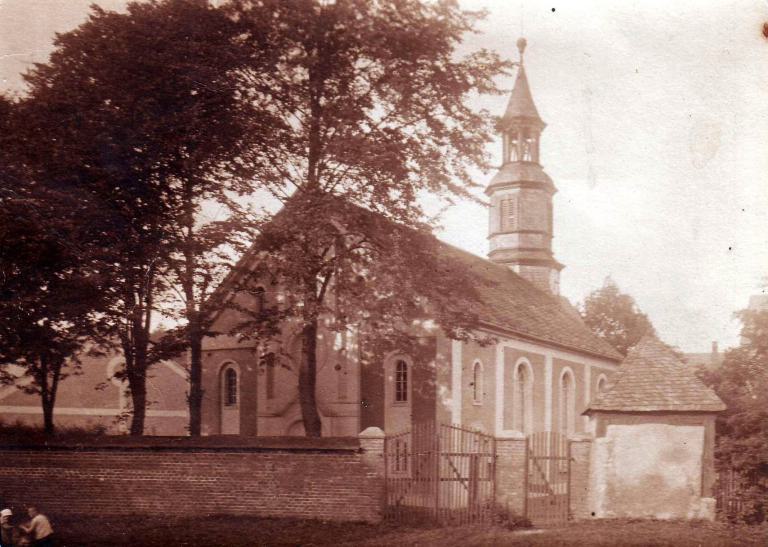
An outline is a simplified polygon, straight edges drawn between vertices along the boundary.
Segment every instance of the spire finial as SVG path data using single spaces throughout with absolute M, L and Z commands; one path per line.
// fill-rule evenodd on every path
M 517 47 L 519 52 L 520 58 L 520 62 L 522 65 L 524 52 L 527 44 L 527 42 L 525 38 L 522 37 L 517 40 Z

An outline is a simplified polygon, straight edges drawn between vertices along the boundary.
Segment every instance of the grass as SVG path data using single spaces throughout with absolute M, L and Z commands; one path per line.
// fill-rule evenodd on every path
M 77 547 L 145 546 L 150 547 L 208 545 L 237 547 L 269 545 L 342 545 L 351 546 L 438 545 L 442 547 L 519 545 L 524 546 L 592 545 L 599 546 L 684 546 L 768 545 L 768 526 L 748 527 L 698 521 L 592 521 L 570 524 L 561 528 L 511 531 L 498 527 L 482 526 L 460 527 L 400 527 L 386 523 L 377 525 L 289 519 L 271 519 L 250 517 L 216 516 L 198 518 L 122 517 L 55 518 L 54 524 L 62 546 Z

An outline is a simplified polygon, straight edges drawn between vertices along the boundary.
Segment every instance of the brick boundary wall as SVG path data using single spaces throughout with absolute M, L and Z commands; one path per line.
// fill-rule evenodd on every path
M 296 446 L 262 441 L 230 447 L 203 441 L 196 446 L 188 441 L 181 441 L 188 446 L 133 446 L 125 442 L 95 446 L 0 446 L 0 503 L 19 510 L 26 504 L 34 504 L 52 516 L 63 514 L 124 515 L 171 515 L 200 516 L 217 514 L 309 518 L 332 520 L 378 522 L 382 516 L 384 490 L 383 467 L 383 433 L 380 440 L 376 430 L 358 439 L 319 439 L 314 444 L 306 438 Z

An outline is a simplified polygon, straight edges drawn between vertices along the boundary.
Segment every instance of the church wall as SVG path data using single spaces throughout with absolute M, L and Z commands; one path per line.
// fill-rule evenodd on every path
M 259 369 L 256 356 L 250 347 L 237 347 L 203 351 L 203 382 L 204 390 L 202 410 L 202 435 L 209 435 L 222 434 L 221 414 L 222 402 L 222 369 L 229 363 L 235 363 L 239 372 L 238 377 L 239 390 L 237 408 L 239 413 L 240 435 L 254 436 L 258 434 L 257 410 L 259 377 Z
M 585 428 L 585 421 L 581 416 L 589 400 L 585 400 L 586 391 L 585 374 L 585 365 L 579 362 L 555 358 L 553 364 L 552 387 L 553 391 L 552 404 L 552 430 L 564 433 L 584 432 Z M 574 383 L 574 400 L 572 404 L 572 410 L 573 430 L 567 430 L 562 418 L 563 391 L 561 387 L 561 378 L 565 370 L 570 370 Z
M 496 349 L 494 345 L 483 347 L 475 343 L 463 343 L 461 351 L 461 387 L 462 391 L 461 404 L 461 421 L 464 425 L 490 433 L 494 432 L 495 408 L 495 390 L 496 380 L 495 359 Z M 482 366 L 482 382 L 481 397 L 479 403 L 474 401 L 473 368 L 476 361 L 480 362 Z
M 445 385 L 444 373 L 447 367 L 438 367 L 442 360 L 437 353 L 437 340 L 433 337 L 422 339 L 418 354 L 413 356 L 414 365 L 413 370 L 413 381 L 412 392 L 413 396 L 412 407 L 412 423 L 439 420 L 444 413 L 438 411 L 439 402 L 438 393 Z
M 531 432 L 545 431 L 545 392 L 546 386 L 545 373 L 545 356 L 541 353 L 537 353 L 533 351 L 506 347 L 504 351 L 504 401 L 503 430 L 516 430 L 513 420 L 515 373 L 515 368 L 518 363 L 524 360 L 530 364 L 533 375 L 532 396 L 532 418 L 530 422 L 532 427 Z

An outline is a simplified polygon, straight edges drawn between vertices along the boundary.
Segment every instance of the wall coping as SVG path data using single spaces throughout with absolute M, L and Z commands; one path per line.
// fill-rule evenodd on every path
M 75 439 L 35 437 L 0 437 L 0 450 L 72 451 L 164 451 L 187 452 L 260 452 L 277 451 L 318 453 L 337 452 L 361 452 L 360 440 L 355 437 L 327 437 L 319 438 L 297 437 L 248 437 L 221 435 L 200 437 L 178 436 L 171 437 L 157 436 L 114 436 L 104 435 L 85 439 L 81 437 Z

